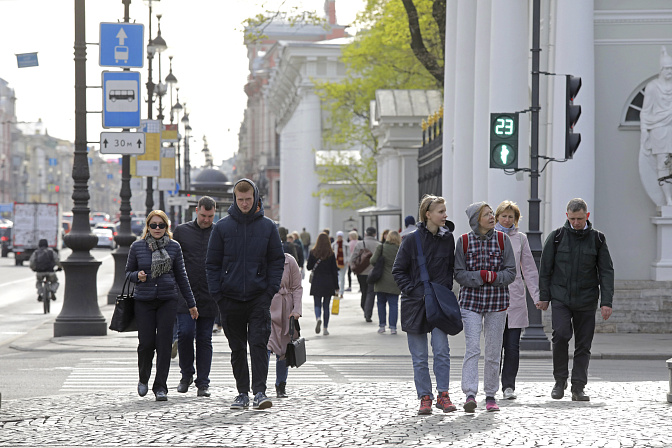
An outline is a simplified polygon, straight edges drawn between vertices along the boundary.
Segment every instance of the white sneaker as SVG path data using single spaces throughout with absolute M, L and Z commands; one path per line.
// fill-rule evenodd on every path
M 503 392 L 503 398 L 508 400 L 512 400 L 517 398 L 517 397 L 513 389 L 511 388 L 506 388 Z
M 323 334 L 324 336 L 328 336 L 329 334 L 329 332 L 327 328 L 325 327 L 323 330 Z

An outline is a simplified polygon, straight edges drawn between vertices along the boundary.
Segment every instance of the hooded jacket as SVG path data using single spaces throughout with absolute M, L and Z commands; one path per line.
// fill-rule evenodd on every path
M 542 254 L 539 273 L 540 279 L 540 301 L 558 300 L 571 309 L 577 311 L 590 311 L 596 309 L 601 295 L 601 306 L 612 307 L 614 291 L 614 268 L 606 242 L 606 237 L 598 249 L 592 225 L 589 220 L 585 229 L 575 230 L 567 220 L 563 230 L 564 234 L 556 250 L 555 246 L 555 231 L 550 234 L 546 240 Z
M 504 234 L 504 249 L 501 255 L 501 263 L 496 271 L 497 277 L 491 284 L 487 285 L 481 277 L 480 270 L 467 270 L 467 258 L 464 252 L 462 240 L 463 236 L 459 237 L 456 243 L 455 256 L 455 280 L 462 287 L 460 291 L 460 303 L 463 308 L 477 312 L 499 311 L 503 310 L 496 302 L 498 298 L 494 297 L 500 292 L 507 297 L 505 309 L 508 307 L 508 286 L 516 279 L 516 270 L 515 259 L 511 242 L 508 236 Z M 488 204 L 482 202 L 470 204 L 466 211 L 472 231 L 465 236 L 473 238 L 477 241 L 479 256 L 486 261 L 499 254 L 486 254 L 487 247 L 493 238 L 496 238 L 496 232 L 492 229 L 485 235 L 480 235 L 478 221 L 480 209 Z M 481 298 L 476 306 L 465 304 L 464 298 L 471 291 Z M 485 285 L 490 286 L 492 291 L 478 290 Z M 501 292 L 499 288 L 506 288 Z
M 252 185 L 254 190 L 254 202 L 257 206 L 245 215 L 238 207 L 234 190 L 233 204 L 229 207 L 227 216 L 219 220 L 214 226 L 210 237 L 206 259 L 206 273 L 210 294 L 218 300 L 223 298 L 241 301 L 249 301 L 265 295 L 269 303 L 280 288 L 285 259 L 279 234 L 274 222 L 264 216 L 264 210 L 257 186 L 250 179 L 241 179 L 236 184 L 245 181 Z
M 424 300 L 424 285 L 420 278 L 420 270 L 417 260 L 417 247 L 416 238 L 420 238 L 427 269 L 430 280 L 452 289 L 455 245 L 452 232 L 455 227 L 453 222 L 447 220 L 445 226 L 438 229 L 437 234 L 432 234 L 423 222 L 417 223 L 418 229 L 404 238 L 398 251 L 392 269 L 392 275 L 402 293 L 400 318 L 403 331 L 414 334 L 429 333 L 432 329 L 427 322 Z

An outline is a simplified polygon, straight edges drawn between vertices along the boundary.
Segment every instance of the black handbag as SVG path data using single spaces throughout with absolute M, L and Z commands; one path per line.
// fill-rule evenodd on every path
M 290 319 L 290 335 L 291 341 L 288 343 L 285 355 L 287 367 L 299 367 L 305 363 L 306 359 L 306 354 L 305 339 L 300 336 L 300 329 L 299 322 L 292 316 Z M 294 340 L 294 329 L 296 326 L 297 338 L 298 339 Z
M 131 290 L 130 272 L 126 277 L 121 294 L 117 296 L 114 311 L 110 323 L 109 329 L 114 331 L 123 332 L 137 331 L 137 328 L 134 311 L 134 291 L 135 287 Z
M 420 240 L 420 236 L 416 230 L 415 235 L 417 246 L 417 258 L 420 271 L 420 276 L 424 286 L 424 297 L 426 316 L 428 324 L 433 328 L 437 328 L 450 335 L 458 335 L 463 329 L 463 325 L 459 303 L 454 293 L 447 287 L 438 283 L 430 282 L 425 259 Z
M 369 274 L 367 279 L 367 283 L 375 283 L 379 281 L 382 277 L 384 269 L 384 265 L 385 261 L 382 251 L 382 244 L 381 246 L 381 251 L 380 255 L 375 264 L 372 270 Z

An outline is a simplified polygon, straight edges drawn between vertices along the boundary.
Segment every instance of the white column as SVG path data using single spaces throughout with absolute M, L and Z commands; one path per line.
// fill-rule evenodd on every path
M 330 230 L 330 236 L 335 237 L 336 232 L 340 229 L 333 228 L 333 208 L 327 205 L 328 199 L 326 198 L 319 198 L 319 216 L 318 233 L 327 228 L 331 229 Z M 317 238 L 315 235 L 315 239 Z
M 446 201 L 446 206 L 449 216 L 452 217 L 454 200 L 453 197 L 453 172 L 454 160 L 453 148 L 454 128 L 455 106 L 455 62 L 457 38 L 457 0 L 447 0 L 446 5 L 446 24 L 444 66 L 444 107 L 443 130 L 442 179 L 442 194 Z M 417 220 L 417 205 L 413 214 Z
M 400 201 L 399 205 L 402 211 L 402 219 L 409 215 L 413 215 L 417 221 L 419 204 L 418 165 L 417 161 L 418 157 L 418 149 L 399 149 L 400 161 L 400 183 L 403 187 L 400 193 Z M 443 193 L 447 201 L 451 195 L 449 190 L 449 194 Z M 444 158 L 446 157 L 444 149 Z M 443 177 L 445 182 L 446 176 Z
M 458 0 L 457 7 L 457 21 L 456 52 L 454 64 L 455 68 L 454 121 L 454 151 L 451 189 L 453 198 L 453 210 L 449 214 L 449 218 L 456 223 L 456 232 L 464 233 L 470 229 L 465 214 L 466 207 L 473 201 L 472 192 L 473 154 L 474 88 L 475 37 L 477 1 L 469 0 Z
M 386 175 L 387 183 L 382 186 L 379 185 L 379 189 L 385 190 L 385 203 L 378 203 L 379 206 L 391 205 L 400 206 L 400 181 L 399 156 L 397 150 L 391 148 L 384 150 L 386 161 Z M 398 230 L 399 226 L 399 220 L 397 216 L 380 216 L 378 233 L 382 235 L 383 230 L 387 229 L 394 230 Z M 416 181 L 417 184 L 417 176 Z
M 281 225 L 290 229 L 300 229 L 304 227 L 314 236 L 323 229 L 318 229 L 319 200 L 311 194 L 318 190 L 319 183 L 315 168 L 315 158 L 313 150 L 321 150 L 321 111 L 319 97 L 309 90 L 301 93 L 303 97 L 294 113 L 281 132 L 280 161 L 280 172 L 282 177 L 280 183 L 280 211 L 279 215 Z
M 490 112 L 512 112 L 528 109 L 530 100 L 528 87 L 530 78 L 528 61 L 530 52 L 528 8 L 528 0 L 509 0 L 505 2 L 497 1 L 492 2 L 492 14 L 490 44 Z M 493 209 L 502 201 L 507 199 L 517 202 L 524 218 L 522 223 L 526 222 L 529 194 L 529 176 L 524 176 L 523 180 L 518 181 L 516 176 L 504 174 L 503 170 L 495 169 L 488 169 L 488 199 Z M 521 113 L 519 117 L 519 155 L 518 164 L 519 168 L 530 167 L 529 150 L 529 114 Z M 489 166 L 489 140 L 488 142 L 488 157 L 485 161 L 485 166 Z M 481 132 L 489 137 L 489 127 Z
M 574 131 L 581 133 L 581 143 L 573 159 L 563 164 L 552 163 L 553 176 L 550 193 L 551 205 L 551 216 L 546 216 L 554 228 L 564 224 L 567 203 L 571 198 L 580 197 L 587 201 L 590 211 L 594 205 L 595 187 L 595 138 L 594 134 L 595 122 L 595 95 L 594 22 L 594 0 L 564 0 L 556 2 L 555 40 L 556 44 L 555 73 L 571 74 L 582 78 L 582 87 L 574 103 L 582 106 L 582 112 Z M 565 77 L 557 76 L 554 84 L 553 141 L 552 157 L 564 160 L 565 136 Z
M 476 31 L 475 42 L 474 84 L 473 151 L 473 169 L 472 196 L 474 201 L 488 201 L 488 188 L 489 160 L 489 123 L 490 101 L 490 81 L 491 77 L 490 62 L 491 44 L 490 40 L 491 26 L 491 0 L 478 0 L 477 5 Z M 498 52 L 501 42 L 494 42 L 493 51 Z M 495 66 L 494 71 L 498 70 Z

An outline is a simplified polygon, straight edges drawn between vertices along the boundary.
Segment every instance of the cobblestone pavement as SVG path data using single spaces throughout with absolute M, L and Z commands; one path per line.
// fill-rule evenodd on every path
M 665 401 L 667 382 L 590 383 L 585 391 L 592 397 L 590 402 L 572 402 L 568 395 L 562 400 L 552 400 L 549 393 L 553 383 L 525 382 L 518 384 L 519 399 L 512 401 L 499 401 L 501 413 L 485 413 L 482 393 L 475 415 L 461 411 L 463 396 L 457 383 L 452 385 L 451 396 L 458 408 L 456 412 L 445 414 L 436 410 L 432 416 L 418 416 L 414 385 L 410 382 L 333 384 L 288 387 L 290 399 L 273 399 L 273 408 L 263 411 L 233 411 L 227 406 L 236 393 L 233 388 L 211 388 L 212 398 L 196 398 L 194 387 L 185 395 L 170 392 L 168 403 L 155 402 L 151 393 L 143 399 L 128 390 L 56 396 L 39 399 L 3 401 L 0 411 L 0 447 L 114 447 L 118 446 L 149 447 L 283 447 L 442 447 L 597 447 L 601 448 L 630 447 L 672 447 L 672 406 Z

